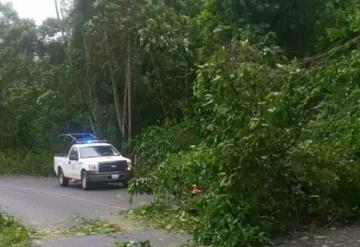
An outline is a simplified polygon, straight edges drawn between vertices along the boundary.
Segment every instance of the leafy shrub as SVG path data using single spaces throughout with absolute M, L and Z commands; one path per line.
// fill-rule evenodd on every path
M 12 246 L 17 247 L 27 246 L 28 242 L 28 234 L 25 228 L 15 222 L 12 218 L 0 213 L 0 246 Z
M 360 88 L 358 82 L 360 78 L 360 72 L 356 67 L 360 66 L 360 51 L 355 51 L 348 57 L 340 61 L 333 61 L 319 68 L 312 76 L 312 82 L 318 91 L 318 102 L 314 105 L 315 111 L 308 123 L 302 127 L 302 132 L 297 145 L 292 148 L 288 157 L 288 163 L 298 181 L 298 186 L 303 188 L 296 193 L 304 199 L 298 202 L 303 209 L 302 215 L 309 215 L 313 217 L 322 218 L 330 217 L 358 219 L 359 192 L 360 186 L 359 126 L 360 109 L 358 103 Z
M 131 182 L 129 189 L 130 193 L 153 193 L 158 196 L 158 200 L 176 199 L 176 202 L 180 202 L 182 198 L 188 200 L 191 196 L 192 186 L 195 184 L 201 188 L 205 188 L 211 184 L 215 178 L 211 176 L 215 174 L 214 169 L 218 170 L 218 167 L 212 167 L 214 163 L 212 161 L 213 158 L 212 151 L 209 149 L 194 148 L 187 152 L 180 152 L 176 154 L 169 155 L 163 162 L 153 168 L 152 174 L 144 178 L 138 178 Z M 169 194 L 171 198 L 167 198 Z M 164 196 L 163 199 L 159 197 Z
M 269 231 L 279 224 L 276 213 L 287 207 L 277 203 L 289 197 L 285 179 L 281 177 L 284 170 L 283 158 L 295 132 L 290 129 L 298 116 L 296 110 L 301 104 L 294 105 L 287 97 L 288 86 L 285 82 L 289 78 L 287 69 L 274 69 L 266 64 L 246 63 L 230 59 L 226 50 L 221 48 L 208 63 L 202 66 L 199 72 L 196 93 L 199 101 L 201 116 L 201 128 L 206 137 L 195 149 L 168 156 L 145 180 L 151 187 L 158 199 L 167 202 L 175 199 L 175 204 L 182 204 L 183 210 L 199 214 L 195 237 L 200 242 L 220 246 L 262 245 L 268 242 Z M 192 198 L 191 187 L 194 183 L 203 190 L 203 195 L 196 199 Z M 136 192 L 136 188 L 130 187 L 131 192 Z M 288 127 L 290 131 L 284 131 Z
M 199 144 L 199 137 L 198 128 L 195 123 L 191 122 L 176 124 L 169 122 L 165 122 L 164 126 L 159 127 L 159 126 L 150 127 L 145 131 L 135 140 L 136 146 L 136 167 L 138 175 L 147 174 L 157 165 L 161 163 L 167 156 L 185 150 L 189 150 L 191 145 Z
M 342 219 L 354 219 L 358 215 L 360 174 L 359 133 L 358 121 L 360 114 L 358 103 L 360 74 L 358 69 L 360 53 L 355 52 L 342 61 L 333 61 L 306 73 L 294 64 L 273 66 L 262 62 L 247 62 L 233 58 L 226 48 L 220 48 L 206 64 L 201 67 L 198 73 L 196 92 L 199 107 L 201 132 L 205 135 L 200 144 L 190 149 L 155 157 L 157 161 L 146 177 L 137 179 L 130 187 L 130 193 L 153 192 L 158 202 L 174 209 L 179 216 L 184 212 L 195 217 L 195 221 L 187 222 L 194 225 L 192 232 L 198 242 L 215 246 L 262 246 L 270 244 L 270 239 L 286 232 L 299 224 L 305 224 L 314 221 L 324 224 L 333 218 Z M 151 143 L 151 149 L 163 150 L 162 137 L 158 136 L 159 146 L 156 141 Z M 191 184 L 197 184 L 203 192 L 196 196 L 191 195 Z M 192 217 L 182 217 L 185 221 Z M 141 139 L 145 144 L 148 139 Z

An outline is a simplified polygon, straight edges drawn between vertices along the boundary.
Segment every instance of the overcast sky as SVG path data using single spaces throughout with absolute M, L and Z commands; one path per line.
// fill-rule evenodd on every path
M 42 21 L 48 17 L 55 17 L 56 15 L 54 0 L 0 0 L 0 2 L 4 3 L 7 2 L 11 2 L 21 18 L 31 18 L 35 20 L 37 24 L 41 24 Z

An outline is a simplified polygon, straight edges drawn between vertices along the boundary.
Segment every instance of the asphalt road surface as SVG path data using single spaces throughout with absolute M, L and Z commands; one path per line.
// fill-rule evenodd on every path
M 144 196 L 134 198 L 133 204 L 129 203 L 127 191 L 119 186 L 103 186 L 95 190 L 89 191 L 83 191 L 79 185 L 72 185 L 67 188 L 63 188 L 59 187 L 55 178 L 14 177 L 8 176 L 0 176 L 0 210 L 8 213 L 14 216 L 24 224 L 30 228 L 43 230 L 60 229 L 71 227 L 74 222 L 73 217 L 81 217 L 95 219 L 102 219 L 106 221 L 113 219 L 117 215 L 119 211 L 129 209 L 151 201 L 150 197 Z M 123 232 L 105 235 L 98 235 L 66 237 L 59 236 L 52 239 L 42 239 L 34 241 L 33 247 L 114 247 L 115 242 L 124 242 L 133 240 L 137 241 L 150 240 L 153 247 L 178 247 L 187 242 L 188 236 L 181 233 L 171 233 L 164 230 L 148 229 L 134 229 Z M 324 246 L 329 247 L 342 246 L 351 247 L 360 246 L 360 227 L 335 229 L 336 228 L 315 234 L 301 234 L 289 240 L 281 240 L 275 245 L 281 247 L 301 247 Z
M 151 201 L 151 198 L 147 196 L 135 197 L 132 204 L 129 203 L 129 196 L 126 189 L 114 185 L 102 186 L 94 190 L 88 191 L 83 191 L 79 185 L 72 185 L 66 188 L 59 187 L 56 178 L 13 177 L 15 176 L 0 176 L 0 204 L 1 210 L 6 212 L 19 220 L 28 227 L 36 229 L 56 229 L 70 227 L 73 222 L 73 217 L 82 217 L 86 218 L 107 220 L 116 215 L 119 211 L 129 209 Z M 150 240 L 155 247 L 170 246 L 178 246 L 185 242 L 185 235 L 178 233 L 171 233 L 161 230 L 136 230 L 136 231 L 100 236 L 83 236 L 60 239 L 41 241 L 37 241 L 33 246 L 53 247 L 70 246 L 85 247 L 92 246 L 101 247 L 114 246 L 114 242 L 133 240 Z

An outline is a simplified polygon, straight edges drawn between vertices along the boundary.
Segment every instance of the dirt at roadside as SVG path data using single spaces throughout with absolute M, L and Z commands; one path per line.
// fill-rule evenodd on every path
M 298 236 L 294 237 L 290 240 L 282 240 L 281 243 L 276 244 L 276 246 L 281 247 L 340 247 L 344 246 L 349 247 L 360 247 L 360 227 L 347 227 L 345 228 L 334 228 L 314 234 L 299 234 Z

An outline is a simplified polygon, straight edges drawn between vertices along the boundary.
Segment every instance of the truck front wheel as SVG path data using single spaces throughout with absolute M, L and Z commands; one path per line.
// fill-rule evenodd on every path
M 60 185 L 60 186 L 64 187 L 68 186 L 69 182 L 69 179 L 65 177 L 63 172 L 61 168 L 59 168 L 58 175 L 58 181 Z
M 82 187 L 83 190 L 88 190 L 90 189 L 90 185 L 87 175 L 86 171 L 83 170 L 81 173 L 81 177 Z

